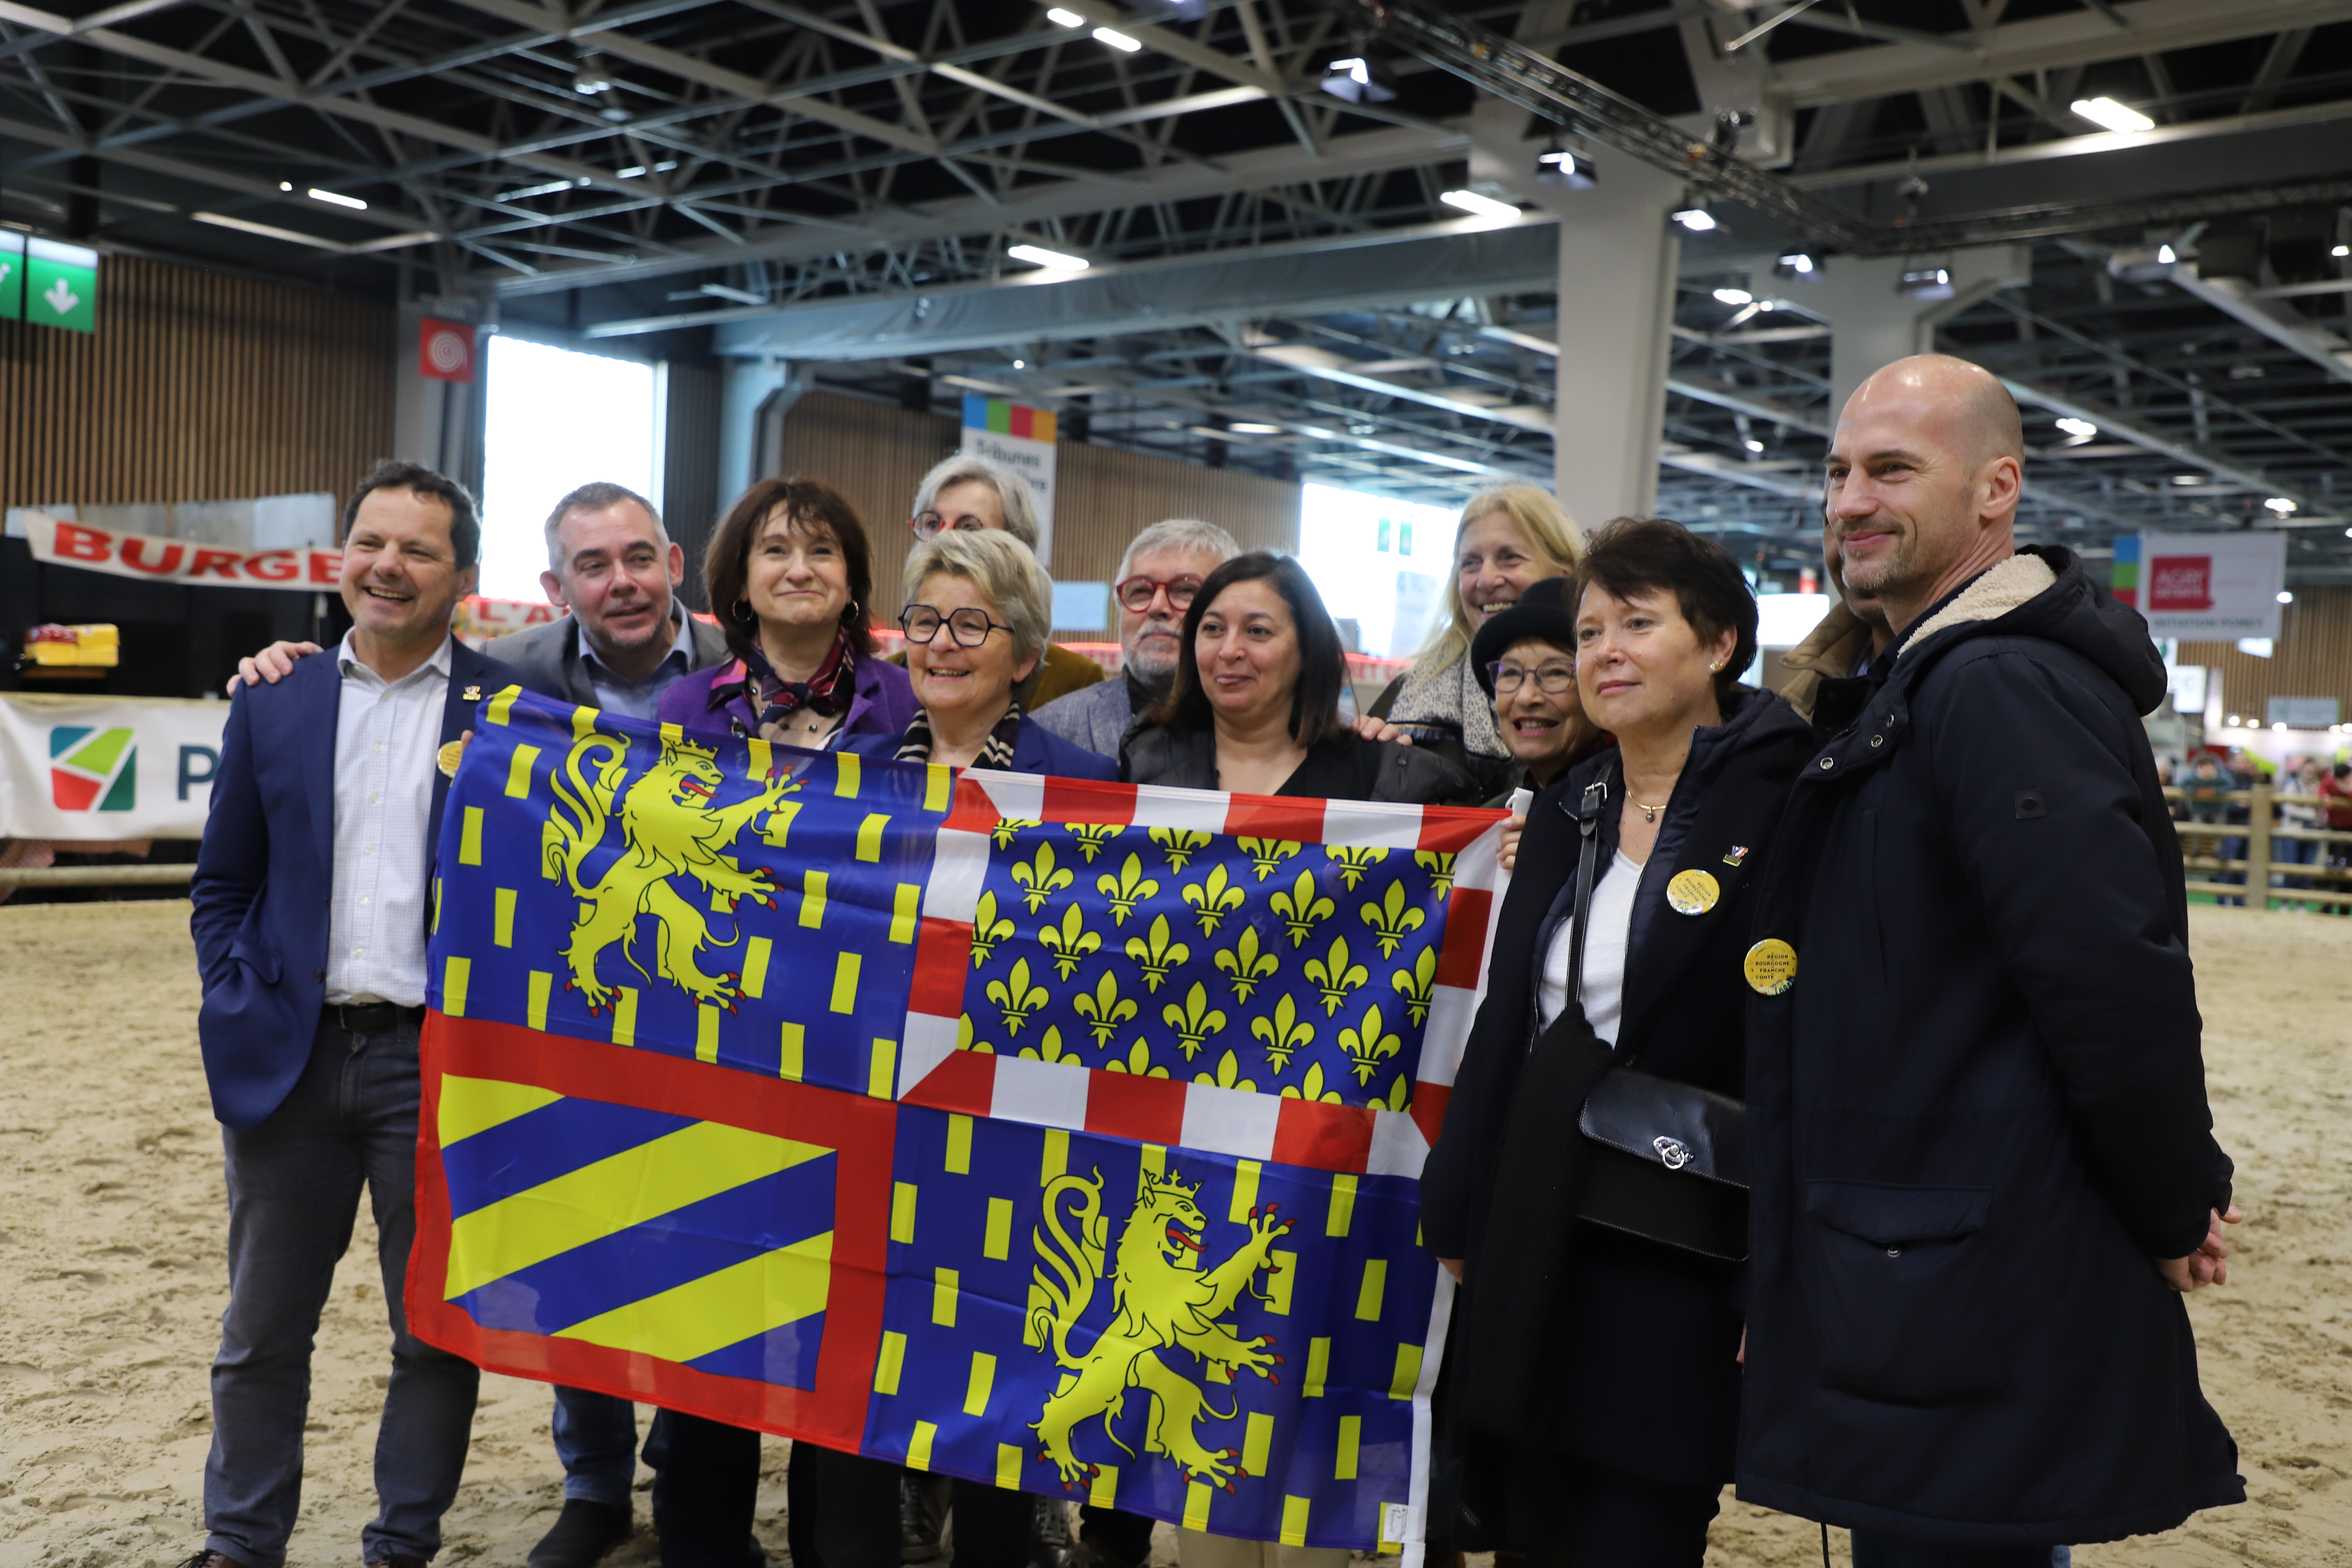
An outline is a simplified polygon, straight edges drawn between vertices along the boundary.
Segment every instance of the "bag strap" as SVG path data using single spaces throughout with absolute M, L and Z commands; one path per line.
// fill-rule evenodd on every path
M 1574 814 L 1580 837 L 1572 915 L 1571 952 L 1562 1013 L 1580 1008 L 1580 982 L 1583 966 L 1591 894 L 1596 878 L 1598 824 L 1609 793 L 1606 774 L 1588 784 Z

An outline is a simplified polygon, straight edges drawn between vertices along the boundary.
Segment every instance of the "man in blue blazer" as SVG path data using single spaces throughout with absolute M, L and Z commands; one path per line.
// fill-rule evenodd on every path
M 299 1507 L 311 1345 L 337 1261 L 349 1246 L 362 1185 L 371 1196 L 394 1349 L 374 1466 L 381 1510 L 361 1537 L 365 1563 L 420 1568 L 440 1547 L 439 1523 L 462 1476 L 478 1378 L 478 1369 L 409 1336 L 402 1299 L 414 1220 L 421 1028 L 436 849 L 449 774 L 478 704 L 519 678 L 449 635 L 454 608 L 477 581 L 480 530 L 472 498 L 458 484 L 415 464 L 384 462 L 362 481 L 345 510 L 341 593 L 354 626 L 332 657 L 302 661 L 283 682 L 240 690 L 233 700 L 193 891 L 192 926 L 205 989 L 198 1030 L 215 1110 L 225 1130 L 231 1298 L 212 1375 L 214 1438 L 205 1470 L 206 1541 L 189 1568 L 281 1568 Z

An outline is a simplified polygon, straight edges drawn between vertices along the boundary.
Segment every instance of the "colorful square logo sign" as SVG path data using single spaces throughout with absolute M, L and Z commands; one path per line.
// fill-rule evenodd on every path
M 0 320 L 21 320 L 23 310 L 25 263 L 25 236 L 0 229 Z
M 31 237 L 27 242 L 23 310 L 25 319 L 47 326 L 84 332 L 95 332 L 98 256 L 93 249 Z
M 128 728 L 94 729 L 81 726 L 57 726 L 50 733 L 52 798 L 57 809 L 69 812 L 132 810 L 136 796 L 136 751 L 134 731 Z

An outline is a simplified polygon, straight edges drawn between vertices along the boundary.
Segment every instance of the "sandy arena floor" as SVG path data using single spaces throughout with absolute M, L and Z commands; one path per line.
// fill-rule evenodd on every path
M 175 1563 L 201 1542 L 201 1471 L 209 1429 L 206 1372 L 226 1297 L 220 1156 L 193 1036 L 197 991 L 184 902 L 0 908 L 0 1567 Z M 2165 1537 L 2077 1552 L 2085 1568 L 2179 1568 L 2223 1563 L 2352 1565 L 2352 921 L 2200 909 L 2195 928 L 2213 1095 L 2222 1137 L 2239 1163 L 2245 1224 L 2231 1286 L 2193 1299 L 2208 1392 L 2239 1438 L 2252 1500 Z M 356 1563 L 358 1528 L 373 1510 L 368 1473 L 387 1336 L 366 1220 L 338 1276 L 317 1357 L 303 1522 L 292 1545 L 295 1568 Z M 559 1503 L 543 1386 L 489 1376 L 443 1561 L 520 1565 Z M 1814 1526 L 1727 1503 L 1709 1568 L 1818 1563 Z M 771 1441 L 758 1532 L 782 1560 L 784 1444 Z M 634 1568 L 656 1561 L 649 1533 L 611 1561 Z

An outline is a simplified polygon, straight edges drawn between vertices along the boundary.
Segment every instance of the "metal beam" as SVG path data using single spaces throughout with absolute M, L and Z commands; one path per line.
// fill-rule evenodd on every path
M 2232 278 L 2200 279 L 2195 265 L 2181 263 L 2171 268 L 2171 282 L 2188 293 L 2317 364 L 2339 379 L 2352 383 L 2352 345 L 2343 337 L 2309 321 L 2293 307 L 2273 299 L 2260 297 L 2247 281 Z
M 2017 399 L 2069 417 L 2088 420 L 2107 435 L 2271 496 L 2284 496 L 2310 510 L 2310 499 L 2298 486 L 2289 485 L 2194 443 L 2180 441 L 2137 423 L 2114 408 L 2037 384 L 2005 376 L 2001 382 Z

